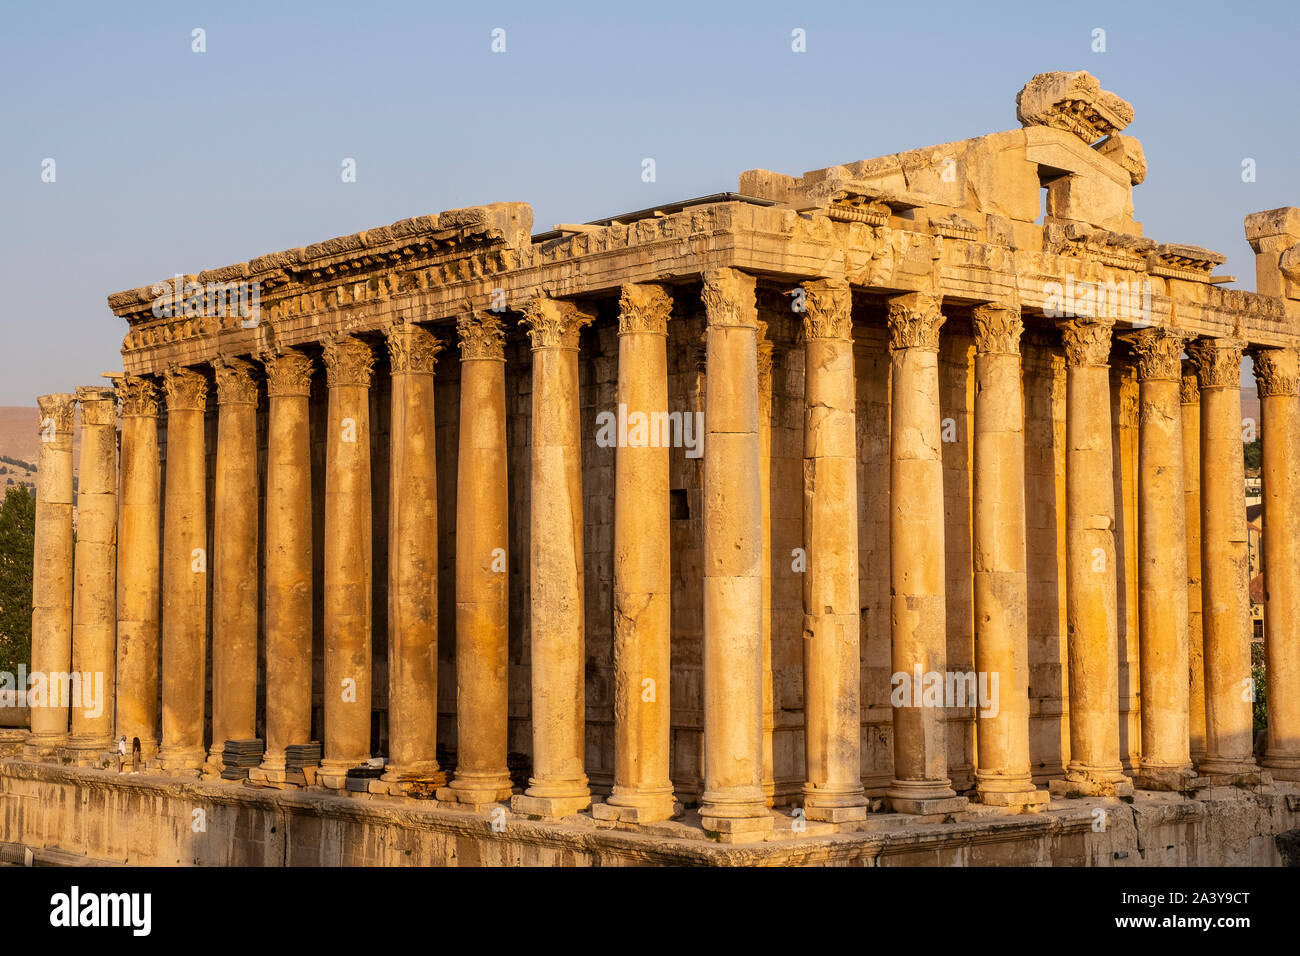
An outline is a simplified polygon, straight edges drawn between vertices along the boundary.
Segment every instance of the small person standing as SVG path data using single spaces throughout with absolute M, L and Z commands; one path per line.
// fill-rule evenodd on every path
M 127 750 L 127 744 L 125 735 L 122 735 L 118 742 L 118 772 L 122 773 Z

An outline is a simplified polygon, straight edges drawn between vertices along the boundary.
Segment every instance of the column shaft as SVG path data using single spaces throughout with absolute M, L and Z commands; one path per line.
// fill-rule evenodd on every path
M 1189 707 L 1190 755 L 1194 765 L 1205 755 L 1205 716 L 1201 570 L 1200 493 L 1200 402 L 1199 387 L 1194 370 L 1189 362 L 1183 361 L 1181 384 L 1181 408 L 1185 521 L 1188 580 Z

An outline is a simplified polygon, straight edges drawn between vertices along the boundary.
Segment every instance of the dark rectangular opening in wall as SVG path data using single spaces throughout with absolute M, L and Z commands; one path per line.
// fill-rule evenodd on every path
M 690 513 L 687 492 L 685 489 L 675 489 L 670 491 L 670 520 L 686 520 L 690 518 Z

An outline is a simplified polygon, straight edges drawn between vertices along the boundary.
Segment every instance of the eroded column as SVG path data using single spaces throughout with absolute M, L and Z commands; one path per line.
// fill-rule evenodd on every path
M 116 400 L 112 388 L 89 386 L 76 389 L 81 412 L 81 445 L 78 477 L 73 626 L 73 684 L 80 696 L 71 702 L 71 734 L 67 748 L 79 763 L 92 763 L 112 745 L 116 622 L 117 472 Z
M 1202 613 L 1200 512 L 1200 397 L 1199 386 L 1192 363 L 1184 359 L 1182 366 L 1181 391 L 1181 410 L 1185 520 L 1188 581 L 1189 707 L 1190 756 L 1194 765 L 1205 755 L 1205 712 Z
M 436 786 L 446 781 L 436 762 L 437 704 L 437 574 L 438 552 L 434 367 L 441 344 L 427 329 L 406 322 L 391 329 L 386 334 L 392 374 L 390 435 L 388 635 L 389 696 L 389 758 L 384 779 L 406 789 L 413 785 Z
M 311 727 L 313 599 L 312 489 L 310 437 L 310 402 L 313 360 L 295 349 L 286 349 L 263 357 L 267 383 L 268 417 L 264 570 L 266 706 L 266 749 L 261 766 L 249 772 L 251 778 L 278 786 L 305 782 L 300 772 L 286 767 L 285 750 L 288 745 L 310 743 Z
M 1138 545 L 1141 711 L 1141 757 L 1138 785 L 1144 789 L 1183 790 L 1192 776 L 1189 725 L 1187 550 L 1182 444 L 1181 355 L 1188 336 L 1166 329 L 1145 329 L 1129 337 L 1136 355 L 1140 394 Z
M 1275 778 L 1300 781 L 1300 408 L 1297 404 L 1298 384 L 1296 351 L 1292 349 L 1260 349 L 1253 353 L 1255 375 L 1261 404 L 1262 434 L 1264 612 L 1267 695 L 1267 749 L 1262 764 Z
M 977 798 L 984 804 L 1036 810 L 1048 802 L 1048 792 L 1035 789 L 1031 774 L 1029 742 L 1028 651 L 1028 597 L 1026 543 L 1024 414 L 1021 378 L 1020 343 L 1023 326 L 1018 308 L 990 304 L 978 306 L 971 312 L 976 346 L 975 369 L 973 511 L 973 589 L 975 660 L 978 688 L 984 688 L 983 700 L 977 700 Z
M 938 362 L 939 330 L 944 321 L 939 296 L 913 293 L 889 298 L 888 316 L 891 358 L 890 501 L 891 650 L 894 745 L 894 777 L 886 791 L 894 811 L 908 813 L 938 813 L 964 809 L 967 801 L 954 793 L 947 771 L 947 744 L 944 701 L 927 699 L 924 688 L 946 684 L 946 627 L 944 509 Z
M 372 495 L 370 452 L 369 391 L 374 358 L 372 348 L 352 335 L 341 335 L 326 344 L 323 352 L 329 393 L 326 441 L 326 490 L 324 546 L 324 749 L 318 779 L 326 788 L 343 789 L 349 769 L 365 763 L 370 756 L 371 719 Z
M 803 580 L 806 741 L 806 778 L 803 791 L 806 818 L 838 823 L 866 818 L 866 801 L 861 780 L 861 743 L 857 484 L 856 401 L 850 286 L 839 279 L 805 282 L 805 363 L 803 512 L 807 567 Z
M 24 752 L 30 759 L 52 756 L 66 742 L 69 729 L 69 708 L 59 681 L 51 685 L 49 674 L 65 674 L 71 671 L 74 591 L 73 484 L 72 445 L 76 394 L 60 393 L 38 397 L 38 423 L 39 442 L 35 508 L 32 635 L 32 671 L 28 699 L 31 735 L 24 744 Z
M 584 767 L 585 711 L 584 558 L 578 352 L 579 331 L 594 318 L 571 303 L 538 296 L 526 307 L 522 322 L 532 342 L 532 387 L 530 521 L 530 619 L 533 750 L 533 773 L 525 793 L 512 798 L 513 810 L 552 819 L 577 813 L 590 805 L 590 793 Z
M 457 321 L 461 354 L 460 415 L 457 462 L 456 565 L 457 766 L 451 784 L 437 791 L 437 798 L 474 806 L 506 800 L 512 795 L 508 768 L 508 505 L 504 338 L 501 320 L 491 313 L 478 311 Z
M 158 400 L 153 380 L 126 375 L 116 384 L 122 411 L 120 466 L 121 471 L 117 566 L 116 735 L 127 737 L 128 754 L 136 738 L 140 740 L 142 761 L 152 761 L 158 748 L 159 644 L 161 481 L 158 435 Z
M 608 802 L 593 806 L 594 817 L 643 822 L 670 818 L 675 807 L 669 774 L 671 618 L 669 468 L 667 325 L 673 302 L 670 292 L 660 285 L 626 285 L 621 289 L 617 401 L 629 422 L 627 443 L 619 442 L 615 456 L 613 575 L 615 698 L 615 779 Z
M 222 755 L 226 741 L 256 738 L 258 623 L 258 554 L 257 407 L 259 389 L 250 363 L 233 357 L 214 361 L 218 408 L 218 427 L 213 519 L 212 698 L 212 736 L 205 773 L 219 776 L 223 766 Z M 280 690 L 268 684 L 272 695 Z
M 1249 613 L 1248 546 L 1245 509 L 1240 392 L 1241 359 L 1245 343 L 1230 338 L 1200 339 L 1186 348 L 1196 365 L 1201 392 L 1201 500 L 1203 641 L 1205 672 L 1206 752 L 1196 768 L 1205 776 L 1234 776 L 1254 772 L 1252 717 L 1253 685 L 1250 656 L 1251 625 Z
M 703 826 L 728 841 L 760 836 L 774 826 L 762 790 L 762 697 L 763 693 L 760 454 L 758 430 L 757 321 L 754 277 L 732 269 L 717 269 L 704 274 L 703 294 L 707 315 L 706 349 L 707 361 L 703 501 L 704 545 L 704 788 L 700 808 Z
M 160 766 L 167 772 L 188 774 L 197 772 L 205 760 L 204 733 L 206 667 L 207 572 L 208 568 L 204 420 L 208 387 L 207 377 L 192 369 L 176 366 L 167 369 L 164 380 L 167 402 L 167 435 L 164 498 L 162 576 L 162 704 Z

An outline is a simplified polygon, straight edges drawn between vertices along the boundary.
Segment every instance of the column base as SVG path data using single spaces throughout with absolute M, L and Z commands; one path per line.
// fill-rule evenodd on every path
M 1262 762 L 1262 766 L 1275 780 L 1300 781 L 1300 753 L 1292 752 L 1269 751 L 1265 756 Z
M 845 790 L 832 790 L 824 788 L 815 788 L 805 784 L 802 790 L 804 799 L 803 810 L 805 819 L 836 824 L 840 823 L 865 821 L 867 814 L 867 802 L 864 791 L 861 787 Z
M 709 815 L 706 810 L 701 809 L 701 824 L 707 835 L 718 842 L 727 843 L 760 842 L 773 832 L 775 821 L 773 816 L 764 807 L 762 816 L 736 817 L 718 817 Z
M 164 747 L 158 754 L 158 766 L 160 771 L 166 774 L 175 776 L 198 777 L 205 762 L 206 754 L 204 750 L 190 751 L 182 751 Z
M 511 810 L 516 813 L 553 821 L 577 814 L 591 806 L 591 794 L 570 796 L 532 796 L 527 793 L 512 796 L 510 803 Z
M 320 764 L 316 776 L 316 780 L 321 786 L 334 790 L 346 790 L 346 779 L 349 770 L 366 762 L 364 757 L 354 761 L 323 760 Z
M 1035 813 L 1047 809 L 1050 803 L 1050 792 L 1036 788 L 1029 777 L 1017 780 L 1004 777 L 981 778 L 977 771 L 977 784 L 971 796 L 973 801 L 985 806 L 997 807 L 1025 813 Z
M 303 771 L 286 768 L 282 759 L 277 767 L 265 763 L 258 767 L 249 768 L 248 775 L 248 781 L 256 786 L 269 787 L 279 789 L 294 789 L 306 786 L 308 781 Z
M 436 792 L 436 797 L 439 801 L 459 804 L 465 807 L 478 809 L 497 805 L 510 800 L 513 794 L 513 786 L 508 773 L 504 771 L 497 773 L 487 773 L 483 774 L 457 771 L 449 785 L 439 788 Z
M 1198 763 L 1195 768 L 1197 774 L 1201 776 L 1234 775 L 1257 773 L 1260 768 L 1251 757 L 1233 758 L 1224 758 L 1207 756 Z
M 23 744 L 23 758 L 29 760 L 46 761 L 58 758 L 67 742 L 68 738 L 67 734 L 30 734 Z
M 116 752 L 113 740 L 105 735 L 87 736 L 74 735 L 68 738 L 64 747 L 64 755 L 75 765 L 81 767 L 100 767 L 105 755 L 112 753 L 112 766 L 116 765 Z
M 633 823 L 646 823 L 666 820 L 681 815 L 683 808 L 681 804 L 676 802 L 671 791 L 646 793 L 633 790 L 622 790 L 616 785 L 609 799 L 603 803 L 594 803 L 591 808 L 592 817 L 599 820 Z
M 969 801 L 967 797 L 957 795 L 947 780 L 909 781 L 894 779 L 885 794 L 889 807 L 895 812 L 915 815 L 948 814 L 962 812 L 968 809 Z
M 1136 788 L 1146 790 L 1176 792 L 1186 792 L 1194 789 L 1193 782 L 1196 775 L 1190 766 L 1182 767 L 1149 767 L 1141 766 L 1133 781 Z
M 1069 798 L 1091 796 L 1120 797 L 1132 795 L 1134 791 L 1133 782 L 1119 770 L 1104 770 L 1093 768 L 1073 766 L 1067 769 L 1065 780 L 1049 780 L 1049 793 L 1054 796 Z
M 1234 773 L 1209 773 L 1199 772 L 1192 779 L 1189 789 L 1198 791 L 1219 787 L 1241 787 L 1249 789 L 1272 786 L 1273 778 L 1269 772 L 1257 767 L 1251 770 Z

